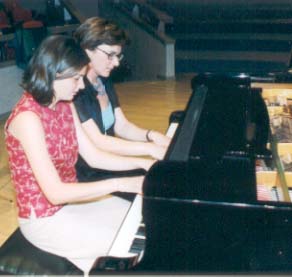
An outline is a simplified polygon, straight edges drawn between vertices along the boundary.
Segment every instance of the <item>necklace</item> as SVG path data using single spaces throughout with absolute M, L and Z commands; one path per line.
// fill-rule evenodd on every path
M 94 89 L 97 91 L 98 95 L 98 96 L 102 96 L 107 94 L 106 93 L 105 87 L 100 78 L 97 77 L 96 81 L 98 81 L 94 84 L 93 85 Z

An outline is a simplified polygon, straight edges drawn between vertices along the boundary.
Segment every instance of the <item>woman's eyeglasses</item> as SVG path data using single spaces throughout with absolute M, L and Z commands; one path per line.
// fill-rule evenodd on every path
M 120 61 L 123 59 L 124 55 L 122 53 L 118 54 L 117 54 L 114 52 L 109 53 L 104 50 L 97 47 L 96 49 L 102 52 L 107 55 L 108 58 L 111 62 L 114 58 L 115 57 Z

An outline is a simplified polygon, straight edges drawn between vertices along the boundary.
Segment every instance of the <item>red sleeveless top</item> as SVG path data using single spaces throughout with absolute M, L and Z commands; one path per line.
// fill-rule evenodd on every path
M 14 108 L 5 125 L 5 138 L 9 159 L 9 164 L 11 172 L 11 177 L 16 190 L 18 213 L 19 217 L 24 218 L 28 218 L 33 210 L 37 217 L 44 217 L 52 215 L 64 205 L 54 205 L 47 200 L 35 178 L 24 151 L 19 141 L 8 131 L 8 127 L 11 121 L 20 113 L 26 111 L 32 111 L 38 115 L 42 123 L 44 129 L 47 147 L 48 152 L 55 167 L 60 177 L 63 182 L 77 182 L 75 164 L 77 160 L 78 152 L 78 146 L 76 134 L 74 126 L 73 118 L 69 104 L 65 102 L 58 102 L 55 110 L 39 105 L 30 94 L 24 93 L 20 100 Z

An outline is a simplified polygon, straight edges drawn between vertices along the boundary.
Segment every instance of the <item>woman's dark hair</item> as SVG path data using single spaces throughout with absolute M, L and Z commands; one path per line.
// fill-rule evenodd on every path
M 38 103 L 44 105 L 48 105 L 52 102 L 54 94 L 53 87 L 53 81 L 57 79 L 57 75 L 58 73 L 61 79 L 63 74 L 64 78 L 73 76 L 89 63 L 89 59 L 86 53 L 72 37 L 61 35 L 53 35 L 44 39 L 32 57 L 23 75 L 22 82 L 22 86 L 27 92 L 31 94 Z
M 76 40 L 81 46 L 83 49 L 94 50 L 98 46 L 102 44 L 113 45 L 118 45 L 123 46 L 130 42 L 124 30 L 120 28 L 117 24 L 112 21 L 105 19 L 97 17 L 92 17 L 83 22 L 76 30 L 74 36 Z

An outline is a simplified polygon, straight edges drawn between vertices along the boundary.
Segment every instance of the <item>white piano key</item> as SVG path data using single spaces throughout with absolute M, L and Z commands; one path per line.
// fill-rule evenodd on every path
M 168 129 L 166 133 L 166 137 L 167 136 L 171 138 L 173 137 L 177 128 L 179 124 L 180 123 L 173 122 L 175 123 L 172 123 L 170 124 Z

